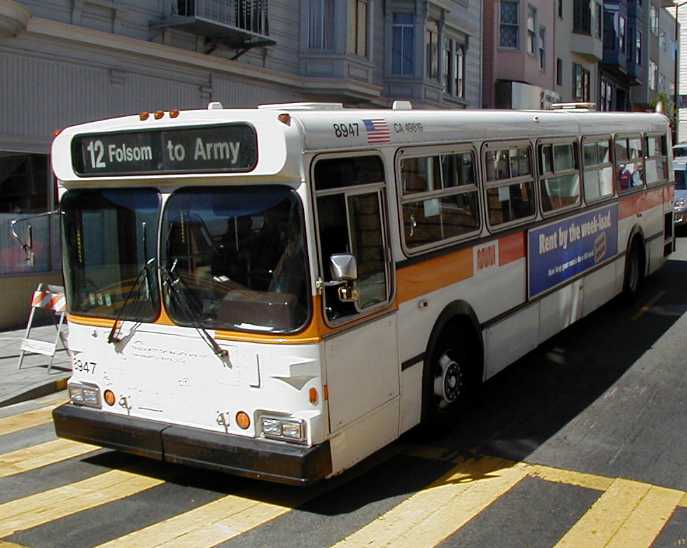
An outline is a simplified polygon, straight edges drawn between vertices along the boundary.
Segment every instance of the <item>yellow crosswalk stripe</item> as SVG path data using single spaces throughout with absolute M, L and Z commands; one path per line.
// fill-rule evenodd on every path
M 44 424 L 51 422 L 52 418 L 52 412 L 56 405 L 52 405 L 30 411 L 7 417 L 0 418 L 0 435 L 5 435 Z
M 285 504 L 263 502 L 270 492 L 270 487 L 262 486 L 257 489 L 237 495 L 228 495 L 210 503 L 118 538 L 99 547 L 151 547 L 168 546 L 181 547 L 185 546 L 194 547 L 215 546 L 287 513 L 293 508 L 303 504 L 310 496 L 304 491 L 298 492 Z
M 617 479 L 556 545 L 562 547 L 569 546 L 602 547 L 610 544 L 619 545 L 614 542 L 616 538 L 621 542 L 631 538 L 644 539 L 640 543 L 624 544 L 624 546 L 647 545 L 651 543 L 680 500 L 680 493 L 625 479 Z M 642 527 L 646 531 L 639 531 Z
M 91 478 L 12 501 L 0 505 L 0 538 L 9 536 L 19 530 L 24 530 L 98 506 L 125 498 L 163 483 L 163 480 L 148 477 L 125 471 L 113 470 Z
M 0 455 L 0 478 L 11 476 L 65 460 L 97 450 L 100 447 L 62 439 L 58 439 Z
M 652 486 L 646 495 L 624 523 L 618 532 L 609 543 L 608 547 L 624 548 L 628 546 L 649 546 L 657 537 L 669 519 L 683 495 L 681 491 Z
M 433 546 L 451 534 L 509 490 L 527 475 L 526 466 L 494 458 L 481 458 L 476 460 L 472 459 L 461 463 L 447 474 L 422 491 L 414 495 L 366 526 L 351 535 L 336 545 L 341 547 L 354 546 L 386 546 L 393 545 L 416 546 Z
M 595 490 L 604 491 L 608 489 L 615 479 L 601 476 L 539 465 L 527 465 L 531 475 L 547 481 L 583 487 Z

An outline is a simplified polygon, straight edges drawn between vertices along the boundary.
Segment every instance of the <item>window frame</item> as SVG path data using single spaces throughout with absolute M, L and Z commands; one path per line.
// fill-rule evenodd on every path
M 322 196 L 343 194 L 346 211 L 346 222 L 348 233 L 348 244 L 352 251 L 349 207 L 348 202 L 349 196 L 368 194 L 376 192 L 380 209 L 380 215 L 382 242 L 384 254 L 385 272 L 387 283 L 387 297 L 385 301 L 360 310 L 357 302 L 354 303 L 356 313 L 333 320 L 329 319 L 326 310 L 326 292 L 322 289 L 317 291 L 321 301 L 320 309 L 325 325 L 333 328 L 365 318 L 376 315 L 381 311 L 387 310 L 394 301 L 397 289 L 395 268 L 393 263 L 392 242 L 389 230 L 390 218 L 387 202 L 388 191 L 387 189 L 388 171 L 383 155 L 376 151 L 365 150 L 348 152 L 333 152 L 317 154 L 310 161 L 310 188 L 314 238 L 316 249 L 317 270 L 315 280 L 324 280 L 325 265 L 322 253 L 318 204 L 318 198 Z M 316 187 L 315 170 L 317 165 L 320 161 L 332 159 L 367 157 L 377 157 L 382 164 L 384 172 L 384 180 L 379 182 L 336 187 L 318 191 Z
M 537 168 L 537 191 L 539 200 L 539 210 L 544 218 L 555 216 L 564 213 L 580 208 L 583 204 L 583 182 L 580 167 L 580 150 L 579 139 L 577 135 L 574 136 L 549 138 L 541 138 L 537 140 L 535 149 L 537 154 L 536 160 Z M 566 175 L 573 174 L 577 172 L 580 187 L 579 198 L 576 204 L 548 211 L 544 211 L 543 204 L 543 196 L 544 182 L 549 178 Z M 543 172 L 543 165 L 540 170 L 541 158 L 540 153 L 541 147 L 548 145 L 556 145 L 559 144 L 573 144 L 573 155 L 577 167 L 561 171 Z
M 528 3 L 527 7 L 526 30 L 527 34 L 526 49 L 527 54 L 535 57 L 537 56 L 538 28 L 537 20 L 538 12 L 537 7 Z M 532 29 L 529 28 L 530 16 L 532 14 Z M 530 50 L 530 39 L 532 48 Z
M 481 171 L 479 166 L 480 158 L 479 152 L 475 146 L 470 144 L 450 144 L 452 145 L 403 147 L 398 149 L 395 156 L 395 165 L 397 206 L 401 247 L 406 256 L 411 257 L 457 244 L 476 237 L 481 233 L 484 227 L 483 215 L 484 205 L 481 194 Z M 447 197 L 474 192 L 477 194 L 477 215 L 478 227 L 473 231 L 456 237 L 446 238 L 411 248 L 407 245 L 406 241 L 403 217 L 403 204 L 414 203 L 428 199 Z M 403 190 L 402 169 L 401 161 L 409 159 L 455 154 L 462 154 L 470 151 L 473 157 L 473 167 L 475 179 L 475 184 L 454 188 L 404 194 Z
M 405 11 L 393 11 L 391 19 L 391 38 L 392 42 L 391 47 L 390 74 L 394 77 L 407 77 L 414 78 L 418 68 L 418 61 L 416 52 L 417 40 L 417 17 L 413 12 Z M 394 35 L 397 30 L 400 34 L 400 50 L 398 53 L 400 57 L 400 71 L 395 72 L 394 67 L 394 59 L 395 55 L 394 46 Z M 406 16 L 412 18 L 412 23 L 400 23 L 394 22 L 394 16 Z M 411 70 L 406 73 L 404 59 L 406 59 L 405 53 L 408 48 L 410 50 L 410 54 L 407 58 L 411 60 Z M 405 37 L 408 30 L 412 37 L 412 44 L 407 45 Z
M 521 46 L 520 33 L 520 27 L 521 23 L 520 18 L 520 0 L 500 0 L 499 5 L 499 34 L 498 47 L 504 49 L 513 51 L 516 50 L 520 50 Z M 515 11 L 517 18 L 515 23 L 504 23 L 502 16 L 502 7 L 504 3 L 515 4 Z M 515 28 L 515 36 L 516 38 L 514 46 L 504 45 L 502 41 L 502 30 L 504 26 L 506 27 Z
M 667 137 L 665 133 L 657 132 L 647 132 L 642 135 L 643 156 L 644 168 L 643 173 L 645 187 L 651 187 L 658 186 L 667 183 L 670 177 L 669 172 L 667 151 L 668 143 Z M 664 177 L 656 181 L 649 183 L 646 176 L 646 160 L 662 159 L 665 162 Z M 663 155 L 648 156 L 649 151 L 647 144 L 648 138 L 658 138 L 665 149 Z
M 370 19 L 370 5 L 368 0 L 348 0 L 347 5 L 347 53 L 358 56 L 364 59 L 369 59 L 370 53 L 369 35 Z M 361 24 L 359 16 L 359 10 L 361 5 L 365 6 L 365 20 L 361 29 Z M 359 52 L 359 47 L 361 40 L 364 47 L 364 53 Z
M 613 135 L 612 144 L 612 155 L 614 170 L 614 178 L 616 189 L 617 196 L 623 196 L 645 190 L 647 188 L 645 176 L 644 153 L 644 135 L 642 132 L 634 133 L 631 132 L 627 133 L 618 133 Z M 624 190 L 620 188 L 620 181 L 618 175 L 618 160 L 616 154 L 616 144 L 618 140 L 627 140 L 634 139 L 639 137 L 642 149 L 639 159 L 628 159 L 626 163 L 632 163 L 636 166 L 639 161 L 641 164 L 641 169 L 642 185 L 637 187 L 630 187 Z
M 517 139 L 513 140 L 503 140 L 483 141 L 480 152 L 480 170 L 483 175 L 482 190 L 483 195 L 482 198 L 486 226 L 490 233 L 496 233 L 529 223 L 537 218 L 539 209 L 539 202 L 536 184 L 537 179 L 536 168 L 536 161 L 534 161 L 534 151 L 531 140 L 526 139 Z M 533 211 L 532 215 L 494 225 L 490 223 L 488 210 L 487 191 L 493 188 L 508 187 L 512 185 L 521 183 L 531 183 L 533 195 Z M 488 181 L 486 175 L 486 154 L 491 150 L 499 150 L 506 149 L 525 145 L 529 149 L 530 170 L 530 174 L 513 178 L 501 179 L 494 181 Z
M 612 134 L 596 134 L 594 135 L 584 135 L 580 140 L 580 160 L 582 180 L 582 191 L 584 202 L 587 206 L 591 204 L 595 205 L 618 198 L 618 188 L 614 163 L 614 143 Z M 585 178 L 587 169 L 592 170 L 599 170 L 607 167 L 611 167 L 612 181 L 612 194 L 595 199 L 589 200 L 586 195 Z M 595 164 L 589 168 L 585 165 L 584 158 L 584 146 L 587 144 L 602 142 L 607 141 L 609 145 L 609 163 Z
M 309 0 L 308 5 L 309 10 L 308 15 L 306 44 L 308 50 L 333 52 L 335 48 L 335 30 L 332 23 L 331 29 L 327 20 L 327 11 L 324 6 L 331 0 Z M 320 15 L 318 23 L 320 24 L 320 31 L 319 36 L 315 36 L 311 18 L 312 9 L 313 5 L 319 5 Z M 313 46 L 313 42 L 318 42 L 320 46 Z M 335 10 L 335 6 L 332 2 L 332 9 Z

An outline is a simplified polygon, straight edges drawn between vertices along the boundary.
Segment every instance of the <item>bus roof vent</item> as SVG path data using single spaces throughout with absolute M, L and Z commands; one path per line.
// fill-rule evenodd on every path
M 220 110 L 224 108 L 221 102 L 217 101 L 213 101 L 208 104 L 208 110 Z
M 300 102 L 298 103 L 293 103 L 271 104 L 259 105 L 257 109 L 278 110 L 325 110 L 329 111 L 334 110 L 343 110 L 343 103 L 311 102 Z
M 572 111 L 596 111 L 596 104 L 592 102 L 571 102 L 569 103 L 555 103 L 551 104 L 551 110 Z
M 404 100 L 394 100 L 392 104 L 392 110 L 396 111 L 397 109 L 398 111 L 405 110 L 412 110 L 412 104 L 410 101 Z

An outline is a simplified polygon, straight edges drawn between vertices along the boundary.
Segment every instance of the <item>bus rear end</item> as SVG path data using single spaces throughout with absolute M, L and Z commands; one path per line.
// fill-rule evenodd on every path
M 287 483 L 302 484 L 328 476 L 332 470 L 317 314 L 308 248 L 309 234 L 307 191 L 303 182 L 298 130 L 277 119 L 277 113 L 251 111 L 236 122 L 239 111 L 195 111 L 148 120 L 132 117 L 65 130 L 56 140 L 53 150 L 55 172 L 67 190 L 61 199 L 64 266 L 74 373 L 69 382 L 70 401 L 53 412 L 57 435 L 170 462 L 189 464 Z

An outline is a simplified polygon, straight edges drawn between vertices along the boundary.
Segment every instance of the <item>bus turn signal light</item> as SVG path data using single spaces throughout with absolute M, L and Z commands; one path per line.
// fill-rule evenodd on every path
M 284 124 L 288 126 L 292 125 L 291 124 L 291 119 L 290 114 L 286 113 L 283 113 L 278 115 L 278 120 Z
M 236 423 L 240 428 L 245 430 L 249 428 L 251 423 L 250 419 L 247 413 L 243 412 L 244 411 L 239 411 L 236 415 Z
M 156 111 L 154 114 L 154 118 L 157 120 L 162 119 L 164 115 L 164 111 Z
M 141 121 L 145 121 L 149 118 L 150 114 L 149 112 L 140 112 L 139 114 L 139 118 Z
M 170 111 L 170 118 L 176 118 L 179 116 L 180 112 L 178 109 L 175 109 Z
M 312 386 L 309 390 L 309 400 L 311 404 L 316 405 L 318 402 L 318 392 L 316 388 Z
M 115 394 L 110 390 L 109 389 L 104 392 L 104 399 L 106 403 L 110 406 L 112 406 L 115 404 L 116 400 Z

